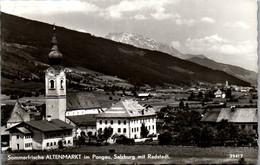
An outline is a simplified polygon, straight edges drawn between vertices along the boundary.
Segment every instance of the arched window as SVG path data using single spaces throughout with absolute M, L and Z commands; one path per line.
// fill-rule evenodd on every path
M 70 142 L 72 141 L 68 140 L 68 144 L 72 143 Z
M 50 88 L 53 89 L 54 89 L 54 80 L 50 80 Z
M 61 85 L 61 89 L 63 89 L 63 81 L 62 79 L 60 83 Z

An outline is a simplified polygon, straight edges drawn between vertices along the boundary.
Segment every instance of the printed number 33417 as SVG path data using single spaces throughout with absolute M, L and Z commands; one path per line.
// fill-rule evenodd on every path
M 233 158 L 237 159 L 238 158 L 242 158 L 243 156 L 243 154 L 229 154 L 229 158 Z

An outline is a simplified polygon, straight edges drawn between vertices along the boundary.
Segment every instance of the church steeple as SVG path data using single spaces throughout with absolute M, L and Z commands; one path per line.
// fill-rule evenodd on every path
M 48 56 L 49 60 L 51 66 L 46 70 L 45 75 L 45 88 L 46 108 L 46 112 L 45 117 L 50 117 L 53 119 L 58 119 L 64 121 L 65 121 L 66 105 L 66 75 L 64 67 L 60 66 L 62 59 L 62 55 L 59 51 L 58 46 L 58 44 L 55 32 L 55 27 L 54 25 L 53 32 L 53 36 L 51 41 L 52 47 L 51 51 Z
M 53 31 L 53 36 L 51 41 L 52 47 L 51 51 L 48 56 L 48 57 L 50 64 L 50 65 L 54 66 L 52 65 L 60 65 L 62 60 L 62 55 L 59 51 L 58 46 L 58 42 L 56 36 L 56 29 L 54 24 Z

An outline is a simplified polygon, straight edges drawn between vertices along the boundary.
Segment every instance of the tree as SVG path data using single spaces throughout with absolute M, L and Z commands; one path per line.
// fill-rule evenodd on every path
M 230 88 L 229 87 L 226 91 L 226 98 L 232 98 L 232 92 Z
M 186 103 L 186 107 L 185 107 L 187 111 L 189 109 L 189 105 L 190 104 Z
M 179 102 L 179 107 L 182 108 L 184 107 L 184 102 L 182 101 Z
M 199 145 L 203 147 L 208 147 L 212 145 L 213 143 L 214 137 L 214 133 L 212 128 L 206 125 L 206 126 L 203 127 L 201 133 Z
M 92 132 L 90 131 L 88 132 L 87 133 L 89 140 L 89 144 L 91 141 Z
M 59 140 L 58 143 L 59 149 L 62 149 L 63 148 L 63 144 L 62 140 Z
M 104 134 L 103 134 L 106 141 L 107 143 L 107 140 L 111 137 L 113 133 L 113 129 L 110 127 L 104 129 Z
M 257 136 L 255 132 L 251 130 L 244 130 L 240 129 L 238 132 L 238 142 L 243 145 L 251 144 L 254 143 Z
M 141 130 L 141 136 L 142 138 L 146 138 L 149 133 L 149 131 L 145 125 L 146 124 L 142 123 Z
M 166 132 L 163 133 L 158 136 L 158 139 L 159 145 L 168 145 L 172 142 L 173 138 L 171 134 L 172 133 Z
M 193 99 L 195 96 L 193 92 L 193 90 L 188 98 L 188 100 L 191 100 L 189 101 L 193 100 Z
M 79 143 L 81 144 L 85 144 L 85 139 L 86 135 L 84 131 L 81 131 L 79 139 Z
M 200 98 L 203 98 L 203 93 L 200 91 L 198 94 L 199 99 Z

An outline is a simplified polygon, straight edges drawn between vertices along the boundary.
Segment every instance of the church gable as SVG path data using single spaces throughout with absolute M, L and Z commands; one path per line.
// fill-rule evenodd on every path
M 12 111 L 10 119 L 6 122 L 9 123 L 18 123 L 24 121 L 30 121 L 30 117 L 29 113 L 28 113 L 22 108 L 21 104 L 17 101 Z

